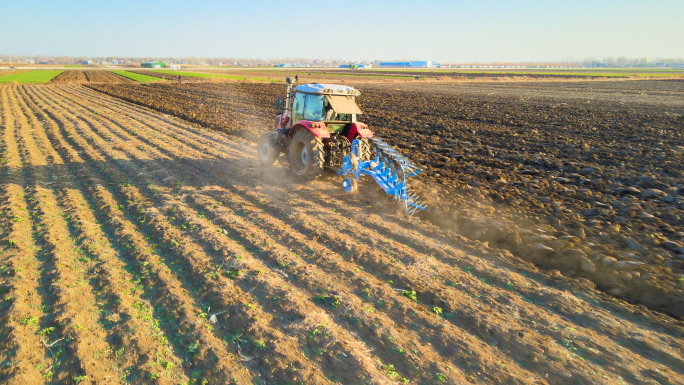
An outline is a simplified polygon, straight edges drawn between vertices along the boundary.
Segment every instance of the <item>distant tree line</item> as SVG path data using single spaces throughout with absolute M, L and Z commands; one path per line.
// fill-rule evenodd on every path
M 321 63 L 322 59 L 282 58 L 265 59 L 255 58 L 215 57 L 137 57 L 115 56 L 64 56 L 42 55 L 11 55 L 14 62 L 20 63 L 29 60 L 34 60 L 36 64 L 43 60 L 51 62 L 55 61 L 60 64 L 81 63 L 87 60 L 95 62 L 110 62 L 114 60 L 129 61 L 135 63 L 158 61 L 170 63 L 179 63 L 191 65 L 209 65 L 216 66 L 220 65 L 233 66 L 270 66 L 285 62 L 289 63 L 312 64 Z M 482 62 L 460 63 L 470 65 L 499 65 L 514 66 L 518 65 L 527 66 L 533 65 L 550 66 L 597 67 L 670 67 L 684 64 L 684 58 L 680 57 L 674 58 L 661 58 L 649 59 L 645 57 L 639 58 L 629 58 L 621 55 L 620 57 L 608 57 L 602 58 L 588 57 L 583 60 L 571 59 L 564 59 L 560 61 L 512 62 Z M 10 54 L 0 54 L 0 61 L 10 62 Z M 333 62 L 347 62 L 338 60 Z

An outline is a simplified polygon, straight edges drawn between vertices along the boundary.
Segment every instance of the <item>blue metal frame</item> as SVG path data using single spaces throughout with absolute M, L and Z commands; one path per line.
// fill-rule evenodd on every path
M 359 162 L 359 139 L 352 141 L 351 154 L 345 155 L 338 176 L 351 175 L 351 178 L 345 178 L 342 185 L 346 192 L 354 191 L 361 176 L 369 174 L 388 195 L 393 196 L 404 203 L 407 215 L 412 215 L 419 210 L 424 210 L 426 206 L 420 203 L 417 196 L 408 192 L 407 179 L 423 171 L 417 168 L 393 148 L 378 139 L 374 139 L 374 145 L 377 149 L 374 160 Z M 395 167 L 401 167 L 401 176 L 397 170 L 392 171 L 393 162 Z

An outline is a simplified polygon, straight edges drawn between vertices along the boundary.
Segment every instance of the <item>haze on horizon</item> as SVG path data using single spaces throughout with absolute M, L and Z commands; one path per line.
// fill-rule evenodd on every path
M 197 2 L 169 0 L 91 2 L 82 0 L 60 1 L 32 0 L 18 1 L 0 0 L 3 18 L 0 54 L 29 55 L 38 54 L 58 56 L 183 57 L 297 58 L 343 60 L 429 60 L 445 62 L 489 62 L 556 61 L 596 57 L 667 58 L 684 57 L 684 0 L 637 1 L 625 0 L 554 2 L 535 0 L 503 0 L 463 1 L 429 0 L 418 2 L 405 0 L 389 1 L 280 1 L 268 0 L 257 2 L 208 0 Z

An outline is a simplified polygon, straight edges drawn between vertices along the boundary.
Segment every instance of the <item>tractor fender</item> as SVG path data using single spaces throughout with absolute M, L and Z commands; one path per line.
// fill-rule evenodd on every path
M 352 123 L 351 127 L 349 131 L 348 138 L 350 141 L 354 140 L 357 136 L 363 138 L 370 138 L 374 136 L 374 133 L 368 129 L 366 124 L 359 122 L 355 122 L 357 123 Z
M 320 122 L 312 122 L 303 120 L 295 123 L 292 127 L 289 132 L 288 138 L 291 140 L 296 132 L 303 129 L 308 129 L 314 136 L 322 138 L 330 138 L 330 135 L 324 123 Z

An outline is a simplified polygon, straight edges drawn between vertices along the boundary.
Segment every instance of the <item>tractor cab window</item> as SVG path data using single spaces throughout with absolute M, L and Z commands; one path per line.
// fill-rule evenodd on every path
M 325 95 L 306 94 L 306 105 L 304 115 L 304 119 L 312 121 L 324 121 L 324 101 Z
M 303 119 L 305 102 L 305 98 L 306 94 L 301 93 L 297 93 L 294 98 L 293 105 L 293 122 L 296 122 Z

